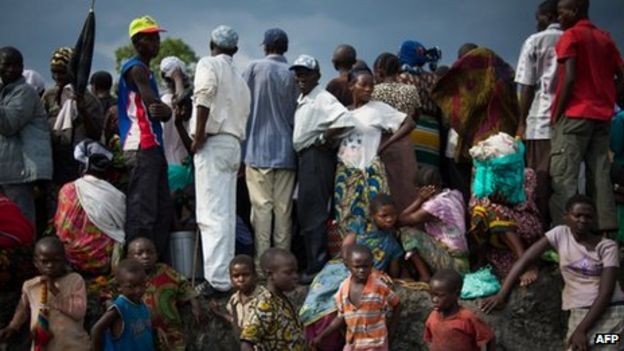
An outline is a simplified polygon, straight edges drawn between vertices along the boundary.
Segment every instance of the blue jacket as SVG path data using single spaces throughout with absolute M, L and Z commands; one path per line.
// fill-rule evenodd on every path
M 13 184 L 30 182 L 41 179 L 52 179 L 52 158 L 50 133 L 45 110 L 34 88 L 27 84 L 23 78 L 19 78 L 16 82 L 6 85 L 0 85 L 0 184 Z

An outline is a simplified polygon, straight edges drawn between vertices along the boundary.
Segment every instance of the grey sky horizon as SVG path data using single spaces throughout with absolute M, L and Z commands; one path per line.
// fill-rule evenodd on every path
M 298 1 L 270 0 L 245 1 L 153 0 L 97 0 L 95 8 L 97 22 L 95 52 L 92 71 L 106 70 L 116 76 L 114 69 L 114 52 L 117 47 L 128 44 L 128 24 L 133 18 L 148 14 L 156 18 L 160 25 L 168 30 L 162 37 L 180 38 L 190 45 L 199 57 L 209 54 L 208 44 L 209 32 L 219 24 L 228 24 L 239 33 L 239 52 L 234 59 L 241 72 L 249 61 L 263 56 L 261 44 L 264 30 L 278 26 L 288 32 L 290 44 L 286 57 L 291 62 L 300 54 L 310 54 L 320 61 L 324 83 L 336 74 L 330 61 L 333 49 L 340 43 L 350 43 L 357 49 L 358 55 L 370 65 L 381 52 L 397 52 L 402 41 L 410 39 L 419 41 L 428 47 L 439 46 L 443 53 L 442 64 L 452 65 L 459 46 L 468 41 L 491 48 L 515 67 L 522 43 L 535 29 L 534 11 L 541 1 L 499 0 L 438 0 L 434 2 L 421 0 L 359 1 L 302 0 Z M 24 54 L 25 67 L 39 71 L 50 85 L 49 61 L 52 51 L 57 47 L 74 45 L 87 13 L 90 0 L 3 0 L 4 9 L 0 14 L 1 46 L 14 46 Z M 611 33 L 621 51 L 624 46 L 624 1 L 594 0 L 591 4 L 590 17 L 595 24 Z

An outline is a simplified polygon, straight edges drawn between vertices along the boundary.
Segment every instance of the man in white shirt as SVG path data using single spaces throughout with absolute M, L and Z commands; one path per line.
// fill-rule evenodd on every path
M 521 88 L 520 104 L 522 120 L 515 135 L 524 139 L 526 146 L 526 160 L 527 166 L 535 171 L 537 176 L 536 203 L 538 207 L 544 229 L 548 230 L 550 223 L 549 208 L 550 186 L 549 172 L 551 127 L 551 110 L 557 86 L 557 58 L 555 50 L 556 44 L 563 33 L 560 26 L 557 22 L 557 0 L 547 0 L 540 4 L 537 10 L 536 15 L 538 33 L 531 35 L 524 43 L 518 62 L 515 80 Z
M 301 93 L 298 100 L 293 133 L 293 146 L 298 156 L 298 179 L 299 183 L 297 203 L 297 215 L 301 233 L 305 241 L 307 268 L 300 281 L 305 284 L 310 283 L 314 276 L 324 265 L 328 258 L 326 228 L 330 213 L 330 202 L 334 192 L 334 180 L 336 164 L 336 146 L 333 141 L 346 129 L 353 125 L 348 111 L 334 96 L 319 86 L 320 72 L 317 60 L 307 55 L 300 55 L 289 68 L 295 72 L 295 79 Z
M 194 153 L 197 223 L 201 232 L 204 263 L 204 273 L 207 283 L 202 290 L 205 295 L 229 291 L 231 287 L 228 266 L 235 253 L 236 195 L 236 178 L 241 159 L 241 143 L 245 138 L 246 125 L 250 110 L 251 98 L 249 88 L 233 65 L 232 57 L 237 51 L 238 34 L 231 28 L 226 26 L 220 26 L 212 31 L 210 46 L 212 56 L 202 58 L 197 65 L 194 84 L 194 97 L 195 113 L 190 123 L 193 140 L 191 148 Z

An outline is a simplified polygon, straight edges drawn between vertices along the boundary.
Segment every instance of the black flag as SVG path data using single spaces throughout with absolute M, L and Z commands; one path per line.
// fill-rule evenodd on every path
M 92 0 L 88 15 L 85 21 L 81 32 L 74 49 L 74 53 L 70 67 L 72 75 L 72 84 L 77 95 L 82 95 L 85 91 L 88 83 L 91 70 L 94 49 L 95 35 L 95 22 L 94 3 Z

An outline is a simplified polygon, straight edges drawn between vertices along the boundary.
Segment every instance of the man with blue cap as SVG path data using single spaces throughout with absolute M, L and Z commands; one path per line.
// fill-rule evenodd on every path
M 237 52 L 238 34 L 230 27 L 222 25 L 212 31 L 210 38 L 211 56 L 202 58 L 197 65 L 194 84 L 194 114 L 190 122 L 192 141 L 191 149 L 194 154 L 197 223 L 202 235 L 205 283 L 199 290 L 205 295 L 229 291 L 231 287 L 228 266 L 235 252 L 236 200 L 236 181 L 241 159 L 241 144 L 245 138 L 251 100 L 249 88 L 233 64 L 233 55 Z
M 270 248 L 272 240 L 275 247 L 290 250 L 292 227 L 292 198 L 296 175 L 296 157 L 292 144 L 293 125 L 298 93 L 293 73 L 289 68 L 284 54 L 288 49 L 288 38 L 286 33 L 277 27 L 266 31 L 263 42 L 265 57 L 251 62 L 243 75 L 251 91 L 252 99 L 251 113 L 248 126 L 248 137 L 245 149 L 246 181 L 252 206 L 251 221 L 255 234 L 255 247 L 256 267 L 260 268 L 259 259 L 263 252 Z
M 332 95 L 317 84 L 321 76 L 318 61 L 311 56 L 301 55 L 294 62 L 290 69 L 295 72 L 295 78 L 301 94 L 298 99 L 293 135 L 293 145 L 298 157 L 298 179 L 299 183 L 297 205 L 297 214 L 301 233 L 304 238 L 306 251 L 307 267 L 300 280 L 304 284 L 311 282 L 314 276 L 324 265 L 328 258 L 328 246 L 326 225 L 330 215 L 329 204 L 334 193 L 334 180 L 336 164 L 337 147 L 335 140 L 348 128 L 353 126 L 349 111 Z

